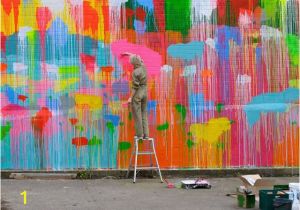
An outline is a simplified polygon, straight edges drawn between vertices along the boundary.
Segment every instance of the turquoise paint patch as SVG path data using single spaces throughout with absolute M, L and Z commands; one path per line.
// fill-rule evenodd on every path
M 247 120 L 250 126 L 252 126 L 259 120 L 261 112 L 262 113 L 267 113 L 271 112 L 278 113 L 286 112 L 289 108 L 289 104 L 295 102 L 299 99 L 299 89 L 295 88 L 289 88 L 281 92 L 275 93 L 271 93 L 263 94 L 253 97 L 252 101 L 246 105 L 243 109 L 244 110 L 246 114 Z
M 167 50 L 168 54 L 173 57 L 175 58 L 179 58 L 187 60 L 191 60 L 197 57 L 201 57 L 203 53 L 204 47 L 204 42 L 200 42 L 195 41 L 185 44 L 178 44 L 170 45 Z

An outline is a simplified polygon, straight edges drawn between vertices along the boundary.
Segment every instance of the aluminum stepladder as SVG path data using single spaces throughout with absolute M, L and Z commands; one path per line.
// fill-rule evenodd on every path
M 137 170 L 147 170 L 156 169 L 160 178 L 160 179 L 163 184 L 163 181 L 159 165 L 156 153 L 154 141 L 154 138 L 149 138 L 141 140 L 144 141 L 149 141 L 151 146 L 152 150 L 146 151 L 139 151 L 138 146 L 139 142 L 139 138 L 135 137 L 134 138 L 134 148 L 132 151 L 131 155 L 128 169 L 126 177 L 128 178 L 129 176 L 130 170 L 132 167 L 132 160 L 133 156 L 135 157 L 134 168 L 134 174 L 133 183 L 137 182 L 136 181 Z M 145 166 L 141 167 L 142 166 L 137 166 L 138 156 L 140 156 L 141 155 L 150 155 L 150 165 L 149 167 Z M 156 166 L 153 166 L 152 159 L 152 155 L 154 155 L 156 163 Z

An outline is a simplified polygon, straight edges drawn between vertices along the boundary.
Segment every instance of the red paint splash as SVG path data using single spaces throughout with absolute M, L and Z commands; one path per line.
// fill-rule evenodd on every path
M 2 31 L 0 35 L 1 47 L 1 51 L 5 52 L 6 50 L 6 41 L 7 37 L 5 36 L 3 32 Z
M 136 19 L 141 21 L 144 22 L 146 17 L 146 12 L 145 11 L 142 7 L 138 7 L 136 10 Z
M 206 69 L 202 71 L 201 74 L 203 87 L 203 91 L 205 100 L 209 100 L 210 98 L 209 99 L 209 94 L 211 87 L 211 77 L 213 77 L 213 72 L 210 70 Z
M 254 11 L 254 7 L 255 9 L 257 5 L 258 7 L 259 0 L 229 0 L 229 2 L 226 0 L 218 0 L 217 3 L 217 4 L 218 24 L 221 25 L 225 24 L 230 25 L 237 25 L 241 9 L 242 10 L 247 10 Z M 226 10 L 231 12 L 229 13 L 231 14 L 226 14 Z M 229 17 L 227 16 L 230 15 Z
M 112 66 L 105 66 L 101 67 L 101 69 L 102 72 L 111 73 L 114 69 L 114 67 Z
M 18 30 L 18 22 L 19 12 L 20 0 L 12 0 L 13 7 L 14 13 L 15 28 L 15 32 L 19 31 Z
M 12 1 L 10 0 L 1 0 L 1 3 L 3 7 L 3 9 L 5 12 L 5 13 L 9 15 L 12 9 Z
M 43 62 L 45 59 L 45 36 L 47 27 L 52 18 L 52 16 L 51 12 L 48 7 L 37 7 L 36 12 L 36 19 L 38 27 L 40 33 L 41 41 L 41 49 L 42 47 L 41 56 Z
M 76 125 L 78 123 L 78 119 L 76 118 L 70 118 L 69 120 L 72 125 Z
M 153 0 L 154 10 L 154 11 L 156 22 L 158 25 L 159 32 L 160 31 L 165 31 L 165 9 L 164 11 L 165 5 L 165 0 Z
M 128 29 L 129 28 L 133 28 L 133 17 L 135 13 L 134 10 L 130 9 L 131 8 L 126 8 L 125 13 L 125 17 L 124 14 L 124 10 L 121 10 L 121 19 L 122 23 L 124 21 L 124 17 L 126 18 L 125 20 L 127 24 Z
M 1 63 L 0 68 L 1 73 L 2 72 L 6 72 L 7 68 L 7 64 L 5 63 Z
M 109 24 L 110 26 L 109 19 L 110 15 L 109 12 L 109 6 L 102 6 L 102 10 L 104 21 L 104 31 L 109 31 Z
M 97 30 L 98 30 L 98 25 L 99 19 L 97 11 L 92 7 L 91 7 L 89 2 L 85 1 L 83 3 L 83 16 L 84 30 L 91 30 L 94 35 Z
M 22 101 L 23 103 L 28 97 L 24 95 L 23 95 L 18 95 L 18 99 Z
M 81 61 L 85 66 L 86 67 L 86 71 L 92 73 L 94 73 L 95 68 L 96 64 L 95 63 L 96 59 L 95 56 L 88 55 L 83 53 L 80 54 Z
M 76 138 L 72 138 L 72 144 L 78 146 L 76 147 L 83 146 L 84 146 L 88 144 L 88 139 L 85 137 L 74 137 Z
M 33 116 L 31 122 L 34 129 L 38 131 L 43 131 L 43 129 L 48 121 L 52 116 L 52 114 L 47 107 L 42 107 L 40 111 L 38 111 L 34 117 Z

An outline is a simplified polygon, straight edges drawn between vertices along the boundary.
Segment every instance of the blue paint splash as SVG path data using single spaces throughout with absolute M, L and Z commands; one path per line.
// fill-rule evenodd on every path
M 144 34 L 146 30 L 146 23 L 138 20 L 134 20 L 134 25 L 135 31 L 139 34 Z
M 153 1 L 151 0 L 137 0 L 138 4 L 142 5 L 144 7 L 148 8 L 149 10 L 153 10 Z
M 106 121 L 110 121 L 114 126 L 118 126 L 120 121 L 120 116 L 116 115 L 104 115 L 104 120 Z
M 246 114 L 247 120 L 250 126 L 252 126 L 259 120 L 261 112 L 262 113 L 280 113 L 285 112 L 289 109 L 289 104 L 295 102 L 300 99 L 299 98 L 299 89 L 295 88 L 289 88 L 281 92 L 275 93 L 269 93 L 263 94 L 253 97 L 252 101 L 246 105 L 244 106 L 243 111 L 244 110 Z
M 221 60 L 222 59 L 229 60 L 229 41 L 232 40 L 236 42 L 236 44 L 240 45 L 241 43 L 241 37 L 240 33 L 239 28 L 235 27 L 224 26 L 222 27 L 218 27 L 217 34 L 217 38 L 216 47 L 218 54 Z
M 191 60 L 197 57 L 201 57 L 203 53 L 204 47 L 204 42 L 200 42 L 195 41 L 185 44 L 178 44 L 170 45 L 167 50 L 168 54 L 173 57 L 175 58 L 179 58 L 187 60 Z
M 113 93 L 117 94 L 121 93 L 119 94 L 127 94 L 129 91 L 129 85 L 128 81 L 116 81 L 118 82 L 114 82 L 112 85 L 112 87 Z

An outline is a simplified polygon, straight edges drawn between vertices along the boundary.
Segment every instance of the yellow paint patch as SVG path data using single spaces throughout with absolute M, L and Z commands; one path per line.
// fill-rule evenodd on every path
M 55 92 L 59 92 L 64 90 L 71 86 L 72 85 L 78 82 L 80 80 L 77 78 L 67 78 L 69 79 L 59 80 L 55 81 L 54 90 Z
M 230 121 L 226 118 L 213 118 L 208 121 L 208 123 L 202 124 L 192 124 L 190 127 L 190 131 L 193 135 L 195 137 L 196 141 L 203 140 L 204 140 L 210 143 L 216 143 L 224 131 L 225 133 L 228 129 L 229 131 L 231 127 Z
M 98 109 L 102 109 L 103 104 L 102 99 L 101 97 L 93 95 L 79 94 L 75 94 L 75 102 L 77 107 L 80 108 L 85 108 L 93 110 Z
M 27 84 L 28 77 L 24 76 L 20 76 L 13 74 L 2 74 L 1 77 L 1 86 L 8 85 L 12 87 L 19 87 L 26 86 Z
M 121 101 L 112 101 L 110 102 L 109 102 L 108 106 L 112 113 L 113 114 L 119 114 L 122 109 L 124 109 L 122 106 L 122 105 Z
M 289 87 L 298 88 L 300 88 L 300 80 L 296 79 L 292 80 L 289 80 Z

